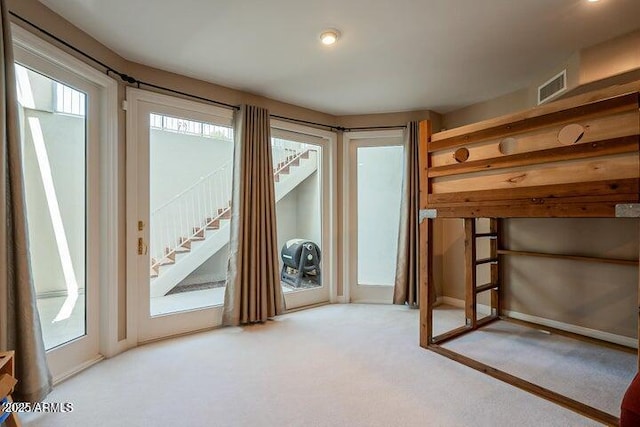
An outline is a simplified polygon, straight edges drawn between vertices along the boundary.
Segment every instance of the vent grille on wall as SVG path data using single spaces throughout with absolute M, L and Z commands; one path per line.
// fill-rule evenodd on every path
M 566 69 L 561 72 L 546 82 L 538 88 L 538 105 L 543 103 L 554 97 L 567 89 L 566 74 Z

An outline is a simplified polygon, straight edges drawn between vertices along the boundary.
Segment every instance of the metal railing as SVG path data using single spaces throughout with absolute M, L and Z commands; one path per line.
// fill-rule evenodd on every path
M 170 254 L 177 251 L 187 239 L 192 239 L 203 232 L 208 223 L 222 215 L 230 206 L 232 186 L 232 162 L 230 161 L 209 174 L 201 178 L 186 189 L 156 209 L 151 213 L 151 227 L 150 250 L 152 266 L 159 263 Z
M 200 179 L 162 205 L 152 211 L 150 220 L 151 224 L 150 228 L 151 232 L 149 249 L 151 257 L 151 266 L 156 267 L 171 258 L 191 241 L 204 238 L 207 225 L 221 219 L 230 208 L 232 188 L 232 180 L 233 166 L 231 160 L 219 168 Z M 272 137 L 273 172 L 275 176 L 292 165 L 294 161 L 310 150 L 317 150 L 316 146 Z
M 301 156 L 302 153 L 311 150 L 317 150 L 317 147 L 312 145 L 278 138 L 272 138 L 272 153 L 274 173 L 275 175 L 281 170 L 286 167 L 295 159 Z

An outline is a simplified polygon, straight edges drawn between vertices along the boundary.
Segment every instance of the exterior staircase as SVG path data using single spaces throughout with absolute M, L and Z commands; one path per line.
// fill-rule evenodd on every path
M 151 215 L 151 255 L 150 272 L 152 297 L 163 296 L 228 243 L 230 239 L 232 164 L 227 163 L 195 183 L 163 205 L 154 210 Z M 284 140 L 273 139 L 273 165 L 276 199 L 276 203 L 317 170 L 318 158 L 317 148 L 313 146 Z

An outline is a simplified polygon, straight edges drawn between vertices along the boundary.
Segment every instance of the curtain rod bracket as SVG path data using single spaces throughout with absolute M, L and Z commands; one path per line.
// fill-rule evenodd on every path
M 122 80 L 127 83 L 131 84 L 135 84 L 140 82 L 139 81 L 131 76 L 128 75 L 123 73 L 117 73 L 121 79 Z

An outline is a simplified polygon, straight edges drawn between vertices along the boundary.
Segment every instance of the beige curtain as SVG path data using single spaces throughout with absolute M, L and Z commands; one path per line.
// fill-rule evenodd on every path
M 7 7 L 4 0 L 0 0 L 1 16 L 1 43 L 2 53 L 0 70 L 1 110 L 0 124 L 2 135 L 2 146 L 0 150 L 0 339 L 0 350 L 15 350 L 15 365 L 18 382 L 13 396 L 14 400 L 35 402 L 41 400 L 51 391 L 52 385 L 51 375 L 48 369 L 37 308 L 35 291 L 32 280 L 28 248 L 21 146 L 19 127 L 12 44 Z
M 234 176 L 232 205 L 230 252 L 226 288 L 223 321 L 224 325 L 238 325 L 264 321 L 282 312 L 283 300 L 278 271 L 278 249 L 276 229 L 274 179 L 272 161 L 269 114 L 266 109 L 244 105 L 237 114 L 235 122 L 235 133 Z
M 418 156 L 419 136 L 419 122 L 409 122 L 405 131 L 405 154 L 399 232 L 396 273 L 393 303 L 402 305 L 406 304 L 412 307 L 418 307 L 418 274 L 419 270 L 418 253 L 419 247 L 418 242 L 419 174 Z

